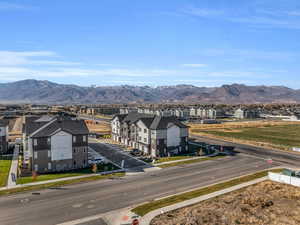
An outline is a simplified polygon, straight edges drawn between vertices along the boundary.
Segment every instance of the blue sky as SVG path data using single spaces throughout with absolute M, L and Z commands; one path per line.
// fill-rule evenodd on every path
M 156 0 L 13 0 L 0 0 L 0 83 L 31 78 L 83 85 L 118 85 L 122 84 L 155 86 L 162 85 L 189 84 L 200 86 L 218 86 L 224 84 L 236 83 L 274 85 L 283 85 L 294 88 L 300 88 L 300 0 Z

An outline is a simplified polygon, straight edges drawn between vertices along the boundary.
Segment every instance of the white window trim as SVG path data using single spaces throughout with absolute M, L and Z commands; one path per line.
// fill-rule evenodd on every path
M 34 159 L 37 159 L 38 157 L 38 152 L 36 151 L 34 151 Z

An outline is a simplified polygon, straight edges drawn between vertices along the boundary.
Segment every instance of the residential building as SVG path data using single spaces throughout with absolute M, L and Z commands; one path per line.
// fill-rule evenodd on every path
M 83 120 L 78 120 L 65 117 L 57 117 L 45 116 L 39 117 L 33 116 L 31 117 L 25 117 L 25 122 L 23 130 L 24 159 L 28 161 L 31 169 L 39 173 L 44 173 L 77 169 L 87 167 L 88 165 L 88 128 Z
M 188 151 L 188 127 L 179 121 L 176 117 L 170 116 L 161 116 L 146 114 L 134 113 L 130 113 L 125 115 L 117 115 L 111 120 L 112 132 L 112 139 L 123 144 L 140 150 L 144 153 L 153 157 L 162 157 L 171 155 L 175 155 L 179 153 Z
M 259 112 L 257 110 L 253 110 L 243 109 L 240 108 L 238 109 L 234 112 L 234 117 L 238 119 L 250 119 L 259 118 L 260 116 Z
M 5 120 L 0 120 L 0 155 L 2 154 L 6 154 L 8 150 L 8 122 Z

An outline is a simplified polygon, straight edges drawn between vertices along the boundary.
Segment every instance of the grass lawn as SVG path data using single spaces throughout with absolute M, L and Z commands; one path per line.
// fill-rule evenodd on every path
M 161 158 L 155 161 L 155 164 L 160 163 L 166 162 L 179 160 L 192 158 L 194 156 L 175 156 L 171 157 L 167 157 Z
M 200 133 L 208 134 L 214 136 L 227 138 L 246 141 L 264 143 L 276 146 L 283 148 L 300 147 L 300 124 L 270 125 L 264 125 L 266 126 L 248 127 L 226 127 L 218 129 L 209 129 L 205 130 L 201 129 L 191 129 L 195 134 Z
M 9 176 L 10 166 L 11 168 L 12 157 L 0 157 L 0 187 L 2 187 L 6 186 L 8 177 Z
M 185 161 L 176 162 L 167 164 L 159 165 L 158 166 L 158 167 L 163 168 L 178 166 L 182 165 L 191 164 L 204 161 L 212 160 L 225 157 L 226 156 L 214 156 L 216 157 L 211 157 L 201 158 L 193 159 Z
M 153 201 L 139 206 L 133 209 L 132 211 L 137 214 L 141 216 L 143 216 L 152 211 L 161 208 L 194 198 L 212 193 L 227 188 L 243 183 L 266 176 L 267 176 L 268 172 L 268 171 L 263 171 L 250 175 L 244 176 L 239 178 L 233 179 L 229 181 L 213 185 L 208 187 L 202 188 L 189 192 L 173 196 L 159 200 Z M 275 170 L 269 170 L 269 171 L 276 172 L 280 172 L 283 170 L 281 169 L 277 169 Z
M 0 196 L 14 194 L 27 191 L 32 191 L 44 189 L 49 188 L 56 188 L 67 185 L 86 182 L 94 181 L 104 179 L 112 178 L 117 177 L 121 177 L 125 175 L 125 173 L 114 173 L 116 174 L 102 175 L 92 176 L 83 178 L 73 179 L 74 180 L 61 181 L 45 184 L 30 186 L 25 187 L 17 188 L 6 190 L 0 191 Z
M 78 176 L 90 174 L 94 173 L 93 172 L 91 168 L 87 168 L 85 169 L 81 169 L 73 171 L 61 173 L 42 174 L 37 176 L 36 180 L 33 180 L 31 176 L 27 177 L 21 177 L 17 179 L 17 184 L 24 184 L 33 182 L 37 182 L 49 180 L 57 179 L 61 178 Z M 119 169 L 119 168 L 110 163 L 108 164 L 100 164 L 99 163 L 97 172 L 111 171 L 114 170 Z

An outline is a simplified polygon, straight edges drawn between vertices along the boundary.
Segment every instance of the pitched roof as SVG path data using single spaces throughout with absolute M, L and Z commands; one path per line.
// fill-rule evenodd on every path
M 137 121 L 135 122 L 142 121 L 145 125 L 146 127 L 150 129 L 152 123 L 154 119 L 154 117 L 149 117 L 151 118 L 141 118 Z
M 27 136 L 32 135 L 32 137 L 45 137 L 49 136 L 58 130 L 62 130 L 74 135 L 81 134 L 87 134 L 90 132 L 89 131 L 84 121 L 85 120 L 71 120 L 70 118 L 60 117 L 53 117 L 50 121 L 50 117 L 26 117 L 25 120 L 24 132 L 25 132 Z
M 23 127 L 23 133 L 26 133 L 26 135 L 30 135 L 31 134 L 38 129 L 47 123 L 47 122 L 43 121 L 45 122 L 34 122 L 40 118 L 40 116 L 27 116 L 26 115 L 24 123 L 25 121 L 25 123 Z
M 146 114 L 140 113 L 132 112 L 128 114 L 127 115 L 123 120 L 122 122 L 125 122 L 131 124 L 137 121 L 142 118 L 154 118 L 154 116 L 150 114 Z
M 71 134 L 76 135 L 83 134 L 87 134 L 90 132 L 89 131 L 84 121 L 82 120 L 57 120 L 52 123 L 49 123 L 49 125 L 42 129 L 40 131 L 33 135 L 33 137 L 46 137 L 50 136 L 54 133 L 59 130 L 62 130 Z
M 149 114 L 145 114 L 141 113 L 131 112 L 132 113 L 121 115 L 116 115 L 119 116 L 119 117 L 120 121 L 125 123 L 132 124 L 137 122 L 140 120 L 144 123 L 147 128 L 155 130 L 158 129 L 166 129 L 171 125 L 175 125 L 181 128 L 185 128 L 189 127 L 179 121 L 176 117 L 172 116 L 157 116 Z M 124 118 L 122 119 L 120 119 L 120 118 Z
M 117 114 L 119 115 L 115 115 L 112 119 L 113 120 L 116 118 L 118 118 L 120 122 L 121 121 L 122 123 L 123 119 L 128 115 L 126 114 Z
M 165 117 L 160 116 L 156 116 L 153 121 L 150 127 L 150 129 L 156 130 L 159 129 L 166 129 L 171 125 L 173 124 L 181 128 L 188 128 L 188 126 L 187 126 L 181 122 L 175 117 L 171 116 Z
M 9 121 L 4 119 L 1 119 L 0 121 L 0 125 L 1 127 L 5 127 L 9 125 Z

